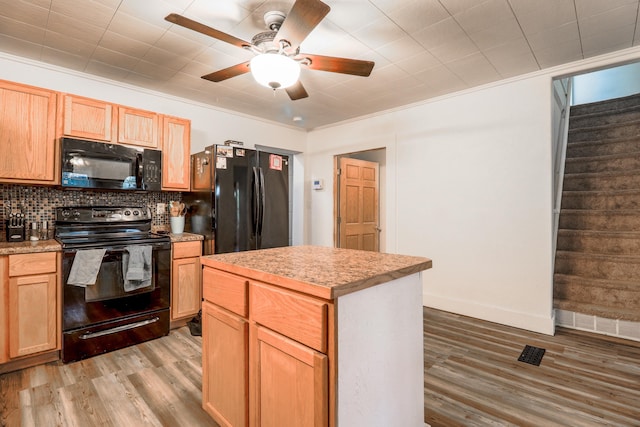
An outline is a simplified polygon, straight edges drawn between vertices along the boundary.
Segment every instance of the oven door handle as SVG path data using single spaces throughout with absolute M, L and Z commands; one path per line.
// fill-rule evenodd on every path
M 119 326 L 101 331 L 97 332 L 88 332 L 78 337 L 83 340 L 91 339 L 120 332 L 148 325 L 156 322 L 160 320 L 158 316 L 152 318 L 141 321 Z
M 75 253 L 78 251 L 86 249 L 101 249 L 105 248 L 106 250 L 105 257 L 112 253 L 122 253 L 127 252 L 124 246 L 120 247 L 112 246 L 90 246 L 92 247 L 80 248 L 67 248 L 63 249 L 63 253 Z M 164 242 L 160 243 L 153 243 L 148 245 L 151 246 L 152 250 L 157 249 L 170 248 L 171 242 Z M 133 246 L 138 244 L 134 244 Z

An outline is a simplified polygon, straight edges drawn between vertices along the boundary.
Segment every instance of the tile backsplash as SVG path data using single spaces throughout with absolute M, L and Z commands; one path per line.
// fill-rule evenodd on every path
M 54 219 L 56 207 L 71 206 L 116 206 L 125 205 L 146 207 L 150 208 L 153 216 L 152 225 L 161 227 L 169 225 L 169 215 L 166 209 L 163 214 L 157 215 L 156 210 L 157 203 L 164 203 L 168 205 L 169 201 L 176 200 L 181 200 L 182 192 L 138 192 L 81 190 L 63 189 L 55 187 L 6 184 L 0 184 L 0 212 L 2 212 L 2 221 L 0 221 L 0 242 L 5 240 L 5 220 L 10 212 L 20 209 L 25 215 L 25 223 L 48 221 L 50 224 Z

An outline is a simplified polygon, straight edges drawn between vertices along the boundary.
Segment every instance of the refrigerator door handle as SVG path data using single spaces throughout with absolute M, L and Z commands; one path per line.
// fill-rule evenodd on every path
M 252 209 L 253 213 L 252 217 L 253 231 L 257 234 L 258 227 L 260 219 L 260 183 L 258 171 L 258 167 L 253 167 L 253 182 Z
M 258 168 L 259 172 L 260 182 L 260 212 L 258 226 L 257 230 L 259 235 L 262 235 L 262 230 L 264 221 L 265 205 L 266 194 L 265 193 L 264 174 L 262 168 Z

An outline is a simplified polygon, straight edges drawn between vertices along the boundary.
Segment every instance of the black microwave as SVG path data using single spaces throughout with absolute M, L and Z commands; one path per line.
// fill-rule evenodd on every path
M 82 140 L 70 138 L 61 138 L 61 186 L 69 188 L 86 188 L 112 190 L 160 191 L 162 183 L 162 158 L 161 151 L 157 150 L 131 147 L 121 145 Z

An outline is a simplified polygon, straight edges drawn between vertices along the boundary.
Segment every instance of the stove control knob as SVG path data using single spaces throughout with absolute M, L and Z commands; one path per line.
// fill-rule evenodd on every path
M 133 213 L 134 216 L 139 216 L 140 214 L 141 213 L 137 210 L 134 210 Z
M 71 214 L 72 213 L 68 210 L 62 210 L 61 213 L 62 216 L 66 218 L 68 218 Z
M 131 215 L 131 211 L 129 210 L 125 210 L 124 212 L 124 216 L 127 217 Z
M 73 216 L 77 218 L 80 217 L 81 214 L 80 211 L 76 210 L 75 212 L 74 210 Z

